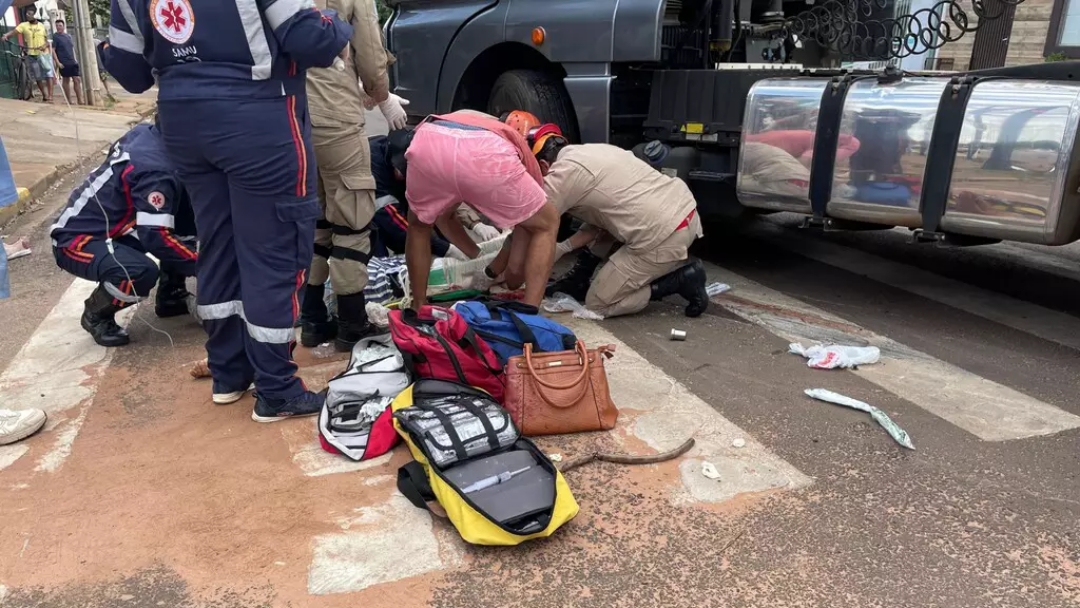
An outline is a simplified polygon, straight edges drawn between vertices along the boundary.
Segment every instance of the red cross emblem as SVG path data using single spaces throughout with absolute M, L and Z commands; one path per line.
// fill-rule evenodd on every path
M 172 29 L 175 33 L 180 33 L 187 20 L 184 15 L 185 13 L 182 6 L 177 6 L 170 0 L 167 5 L 162 11 L 165 26 Z
M 193 33 L 195 22 L 195 17 L 189 0 L 153 0 L 151 7 L 151 16 L 155 30 L 168 41 L 177 44 L 186 43 Z
M 148 202 L 156 209 L 160 210 L 164 207 L 165 203 L 165 199 L 164 195 L 160 192 L 154 191 L 148 195 Z

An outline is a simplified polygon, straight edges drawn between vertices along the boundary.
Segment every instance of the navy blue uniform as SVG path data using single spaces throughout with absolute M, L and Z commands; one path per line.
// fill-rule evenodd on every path
M 379 257 L 404 253 L 408 224 L 408 209 L 405 193 L 405 182 L 397 179 L 389 159 L 386 136 L 369 137 L 371 171 L 376 183 L 376 212 L 372 222 L 375 229 L 373 233 L 372 250 L 374 256 Z M 438 257 L 445 257 L 451 244 L 433 231 L 431 242 L 432 254 Z
M 159 276 L 159 267 L 145 254 L 150 253 L 160 260 L 162 274 L 193 276 L 196 270 L 195 229 L 191 205 L 172 164 L 168 160 L 159 132 L 151 125 L 138 125 L 112 146 L 108 158 L 75 189 L 50 231 L 57 264 L 63 269 L 82 278 L 100 283 L 113 299 L 113 303 L 118 309 L 135 303 L 146 297 L 156 284 Z
M 112 0 L 109 41 L 101 46 L 106 69 L 129 92 L 143 92 L 158 81 L 159 118 L 167 149 L 192 197 L 200 238 L 198 310 L 208 334 L 207 352 L 216 392 L 242 391 L 254 380 L 260 398 L 284 402 L 306 394 L 291 357 L 295 321 L 300 309 L 299 294 L 311 261 L 318 210 L 314 159 L 305 96 L 305 70 L 310 67 L 329 67 L 348 42 L 353 29 L 334 15 L 318 11 L 310 0 Z

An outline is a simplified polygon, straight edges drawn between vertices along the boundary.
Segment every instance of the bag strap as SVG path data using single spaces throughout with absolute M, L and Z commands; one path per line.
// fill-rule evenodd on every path
M 413 404 L 420 409 L 430 412 L 439 420 L 446 432 L 458 461 L 462 461 L 466 460 L 468 456 L 466 448 L 455 428 L 449 415 L 435 407 L 418 404 Z M 432 432 L 429 430 L 424 433 L 431 440 Z
M 485 301 L 484 304 L 490 313 L 504 313 L 522 337 L 523 343 L 530 343 L 534 345 L 535 349 L 539 352 L 543 351 L 538 342 L 535 333 L 532 328 L 525 323 L 517 313 L 533 315 L 540 314 L 537 307 L 518 302 Z
M 500 447 L 498 438 L 498 434 L 495 429 L 486 413 L 469 400 L 466 400 L 457 404 L 476 417 L 483 427 L 489 446 L 492 450 L 496 450 Z
M 472 348 L 476 353 L 486 369 L 496 377 L 501 376 L 504 370 L 491 367 L 480 346 L 475 332 L 472 327 L 468 327 L 464 333 L 462 340 Z M 466 345 L 460 345 L 464 348 Z
M 385 361 L 394 357 L 394 353 L 384 357 L 359 364 L 354 371 L 351 359 L 347 368 L 343 371 L 330 379 L 328 382 L 340 379 L 346 377 L 368 373 L 365 369 L 368 366 Z M 375 372 L 379 374 L 383 372 Z
M 414 460 L 400 467 L 397 472 L 397 488 L 415 507 L 429 511 L 431 510 L 427 503 L 436 500 L 423 465 Z
M 589 373 L 589 365 L 588 352 L 583 341 L 577 340 L 576 350 L 582 362 L 582 369 L 580 374 L 573 380 L 564 384 L 559 384 L 542 380 L 536 373 L 532 363 L 532 352 L 531 345 L 525 345 L 524 354 L 528 375 L 536 382 L 537 392 L 543 400 L 552 406 L 561 409 L 573 406 L 583 397 L 588 388 L 589 384 L 587 377 Z M 560 403 L 557 403 L 545 393 L 544 388 L 555 390 L 567 390 L 575 387 L 579 388 L 575 396 Z

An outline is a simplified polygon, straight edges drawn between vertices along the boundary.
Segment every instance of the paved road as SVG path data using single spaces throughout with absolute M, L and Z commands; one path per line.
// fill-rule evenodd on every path
M 47 407 L 53 420 L 48 431 L 21 445 L 0 449 L 0 604 L 6 607 L 189 606 L 814 606 L 1066 607 L 1080 604 L 1080 308 L 1080 249 L 1003 245 L 960 251 L 908 245 L 902 233 L 818 234 L 799 231 L 791 217 L 775 216 L 739 228 L 712 227 L 697 253 L 708 261 L 711 278 L 733 285 L 701 320 L 685 320 L 678 301 L 655 303 L 639 316 L 598 322 L 564 319 L 587 341 L 618 346 L 609 374 L 623 415 L 618 430 L 604 437 L 546 438 L 543 448 L 569 456 L 600 444 L 640 453 L 666 449 L 692 434 L 699 445 L 679 462 L 637 468 L 595 465 L 567 474 L 582 513 L 552 539 L 506 550 L 464 546 L 444 523 L 412 508 L 392 488 L 403 452 L 359 466 L 320 452 L 310 420 L 259 426 L 249 421 L 250 397 L 228 408 L 211 405 L 208 385 L 187 378 L 186 365 L 202 356 L 202 332 L 185 319 L 156 320 L 148 307 L 130 321 L 134 345 L 110 352 L 95 347 L 78 328 L 77 317 L 89 286 L 55 270 L 41 226 L 49 214 L 42 209 L 13 231 L 33 235 L 35 254 L 12 263 L 14 299 L 0 303 L 0 393 L 14 404 Z M 786 345 L 820 340 L 880 346 L 884 361 L 852 372 L 810 370 Z M 909 432 L 918 450 L 902 450 L 864 414 L 810 400 L 801 391 L 825 387 L 877 405 Z M 300 351 L 304 377 L 315 387 L 342 367 L 343 361 Z M 706 460 L 721 470 L 718 483 L 699 474 Z M 667 340 L 672 327 L 688 331 L 685 343 Z M 54 210 L 63 200 L 58 192 L 43 207 Z

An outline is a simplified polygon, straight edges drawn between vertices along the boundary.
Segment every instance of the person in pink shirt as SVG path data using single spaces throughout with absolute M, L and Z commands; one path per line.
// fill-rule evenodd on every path
M 529 243 L 523 263 L 525 283 L 524 303 L 539 307 L 553 265 L 559 213 L 547 199 L 539 166 L 521 134 L 493 117 L 470 111 L 459 111 L 442 116 L 431 116 L 417 127 L 403 150 L 390 150 L 391 163 L 406 177 L 406 197 L 409 207 L 406 258 L 414 309 L 426 303 L 427 282 L 431 263 L 430 236 L 435 225 L 452 244 L 471 258 L 479 256 L 479 249 L 454 214 L 462 201 L 487 218 L 500 230 L 511 229 Z M 490 267 L 484 271 L 492 281 L 505 268 L 496 272 Z

